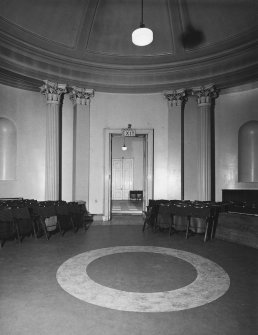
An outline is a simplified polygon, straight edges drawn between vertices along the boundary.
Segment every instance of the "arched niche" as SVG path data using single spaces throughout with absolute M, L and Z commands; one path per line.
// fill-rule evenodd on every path
M 10 120 L 4 117 L 0 117 L 0 180 L 12 180 L 16 179 L 16 165 L 17 143 L 17 132 L 14 123 Z
M 252 120 L 245 123 L 239 128 L 238 139 L 238 182 L 258 182 L 258 120 Z

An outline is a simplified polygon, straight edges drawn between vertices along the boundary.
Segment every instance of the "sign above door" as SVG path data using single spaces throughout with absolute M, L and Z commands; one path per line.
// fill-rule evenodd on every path
M 135 130 L 131 128 L 131 124 L 128 124 L 128 128 L 122 129 L 122 135 L 125 137 L 135 137 L 136 135 L 136 130 Z

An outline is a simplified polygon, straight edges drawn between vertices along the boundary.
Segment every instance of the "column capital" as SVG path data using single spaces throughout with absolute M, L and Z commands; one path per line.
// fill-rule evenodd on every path
M 47 80 L 43 80 L 43 81 L 45 84 L 40 87 L 40 92 L 44 95 L 46 96 L 47 102 L 48 103 L 55 104 L 59 104 L 60 102 L 61 95 L 67 92 L 67 85 L 65 84 L 60 84 L 55 82 L 51 82 Z
M 75 105 L 88 105 L 88 103 L 93 96 L 94 98 L 94 94 L 96 92 L 92 89 L 81 88 L 79 87 L 73 86 L 70 92 L 70 99 L 73 103 Z
M 169 91 L 164 93 L 164 95 L 169 102 L 170 102 L 171 106 L 177 107 L 181 107 L 187 100 L 187 93 L 185 89 L 177 89 L 179 90 L 175 90 Z
M 197 100 L 198 106 L 206 106 L 211 105 L 212 100 L 218 97 L 219 90 L 212 84 L 208 84 L 210 85 L 206 85 L 198 87 L 192 88 L 192 95 L 196 95 L 197 96 Z

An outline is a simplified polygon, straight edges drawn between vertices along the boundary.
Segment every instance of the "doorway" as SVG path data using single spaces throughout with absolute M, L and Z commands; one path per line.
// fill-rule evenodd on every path
M 142 213 L 143 209 L 143 197 L 138 195 L 143 195 L 144 182 L 144 151 L 145 135 L 138 135 L 130 137 L 125 137 L 121 135 L 113 134 L 111 139 L 112 151 L 111 183 L 112 187 L 111 200 L 111 210 L 112 214 L 125 214 L 138 215 Z
M 141 214 L 148 204 L 149 199 L 153 199 L 153 129 L 136 129 L 136 137 L 125 137 L 127 148 L 136 147 L 140 144 L 142 148 L 141 152 L 130 150 L 121 153 L 121 145 L 123 138 L 121 133 L 121 129 L 105 129 L 105 170 L 104 193 L 104 214 L 103 219 L 106 221 L 111 219 L 113 214 Z M 120 157 L 118 157 L 118 149 L 120 152 Z M 119 145 L 115 145 L 116 142 L 120 143 Z M 134 158 L 138 155 L 137 159 Z

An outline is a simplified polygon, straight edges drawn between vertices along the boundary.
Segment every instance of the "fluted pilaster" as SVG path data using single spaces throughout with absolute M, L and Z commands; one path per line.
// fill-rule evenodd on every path
M 60 103 L 62 94 L 66 93 L 66 85 L 50 82 L 46 80 L 43 82 L 45 83 L 40 89 L 42 94 L 45 95 L 48 106 L 46 116 L 46 148 L 45 171 L 45 200 L 59 200 L 60 194 L 60 153 L 59 155 L 60 148 Z
M 84 200 L 88 205 L 89 201 L 89 173 L 90 165 L 89 167 L 90 159 L 90 102 L 92 97 L 94 97 L 94 90 L 76 87 L 74 85 L 70 93 L 70 98 L 73 104 L 73 183 L 72 196 L 73 200 Z
M 168 153 L 167 178 L 168 184 L 167 194 L 169 199 L 184 199 L 184 107 L 187 100 L 187 93 L 185 89 L 179 89 L 175 90 L 169 91 L 164 94 L 169 103 L 168 122 Z
M 197 101 L 200 112 L 199 127 L 200 140 L 199 147 L 199 184 L 199 189 L 200 195 L 199 200 L 207 201 L 211 200 L 211 108 L 213 100 L 218 96 L 218 91 L 214 85 L 207 85 L 205 86 L 193 88 L 192 93 L 197 96 Z

